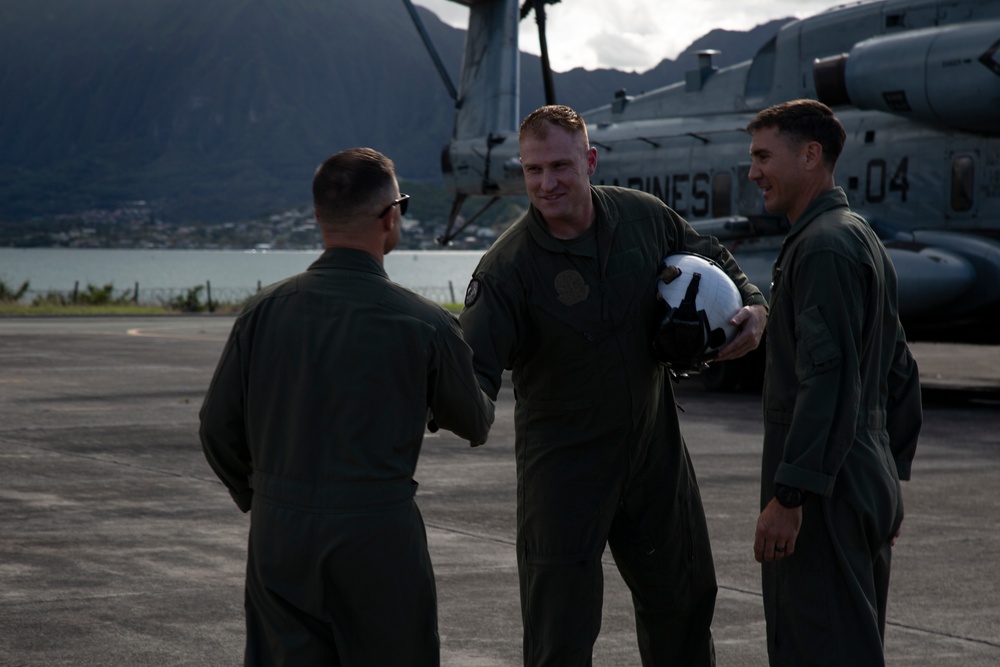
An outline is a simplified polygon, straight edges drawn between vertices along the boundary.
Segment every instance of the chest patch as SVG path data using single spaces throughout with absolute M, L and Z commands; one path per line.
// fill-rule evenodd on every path
M 556 275 L 554 284 L 558 297 L 559 302 L 567 306 L 571 306 L 586 300 L 589 295 L 589 287 L 579 272 L 575 270 L 565 270 Z

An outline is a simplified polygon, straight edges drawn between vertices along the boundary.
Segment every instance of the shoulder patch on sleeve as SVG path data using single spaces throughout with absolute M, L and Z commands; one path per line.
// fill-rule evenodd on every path
M 472 306 L 478 298 L 480 293 L 480 281 L 474 277 L 468 285 L 464 301 L 464 305 L 467 309 Z

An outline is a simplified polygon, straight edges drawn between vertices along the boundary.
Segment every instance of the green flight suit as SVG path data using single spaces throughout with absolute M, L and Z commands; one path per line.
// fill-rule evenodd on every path
M 524 660 L 527 665 L 589 665 L 601 622 L 603 587 L 601 558 L 607 544 L 633 596 L 642 664 L 714 665 L 714 651 L 710 628 L 717 589 L 707 527 L 696 479 L 679 426 L 672 389 L 666 370 L 653 358 L 652 341 L 663 313 L 655 297 L 659 262 L 673 251 L 693 251 L 712 258 L 733 277 L 747 304 L 764 302 L 764 296 L 743 276 L 730 255 L 714 238 L 699 236 L 683 219 L 656 198 L 632 189 L 592 186 L 597 221 L 585 235 L 568 243 L 552 237 L 534 207 L 495 242 L 473 274 L 460 322 L 475 355 L 476 372 L 487 395 L 496 398 L 503 369 L 511 369 L 515 398 L 515 442 L 517 473 L 517 550 L 524 631 Z
M 270 286 L 251 299 L 236 320 L 201 410 L 200 434 L 206 458 L 241 510 L 251 511 L 246 590 L 246 665 L 439 665 L 436 595 L 424 526 L 414 498 L 417 485 L 413 478 L 430 408 L 437 424 L 476 444 L 484 443 L 494 414 L 493 402 L 479 389 L 473 371 L 471 350 L 464 342 L 455 316 L 389 280 L 377 259 L 359 250 L 329 249 L 303 273 Z
M 897 279 L 890 258 L 867 222 L 849 209 L 845 193 L 839 187 L 816 198 L 790 229 L 774 267 L 767 335 L 767 357 L 763 404 L 765 427 L 762 468 L 761 507 L 774 498 L 775 482 L 808 491 L 801 530 L 792 556 L 762 566 L 768 652 L 772 665 L 836 665 L 845 667 L 883 665 L 883 643 L 891 551 L 888 543 L 903 518 L 899 480 L 908 478 L 922 419 L 918 372 L 897 316 Z

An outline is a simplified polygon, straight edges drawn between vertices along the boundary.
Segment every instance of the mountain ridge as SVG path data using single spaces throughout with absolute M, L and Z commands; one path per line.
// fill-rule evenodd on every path
M 364 3 L 333 3 L 326 0 L 145 0 L 142 4 L 116 0 L 7 0 L 0 15 L 0 224 L 70 214 L 83 210 L 120 207 L 125 202 L 145 200 L 158 217 L 168 221 L 213 223 L 263 215 L 308 203 L 311 172 L 328 154 L 352 145 L 369 145 L 394 158 L 400 178 L 439 184 L 439 155 L 451 132 L 454 107 L 408 15 L 396 0 L 370 0 Z M 677 60 L 666 60 L 645 73 L 577 69 L 554 74 L 557 99 L 582 111 L 610 102 L 614 91 L 623 87 L 633 93 L 675 83 L 694 62 L 692 53 L 708 46 L 723 51 L 714 61 L 721 67 L 749 58 L 783 23 L 775 20 L 748 32 L 715 31 L 695 41 Z M 457 81 L 465 31 L 447 26 L 426 9 L 417 9 L 452 78 Z M 522 112 L 543 104 L 539 58 L 522 53 Z

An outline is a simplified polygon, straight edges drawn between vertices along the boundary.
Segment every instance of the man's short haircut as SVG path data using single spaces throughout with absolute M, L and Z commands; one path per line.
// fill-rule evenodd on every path
M 319 222 L 336 225 L 349 224 L 379 206 L 395 185 L 394 165 L 391 159 L 370 148 L 353 148 L 336 153 L 325 161 L 317 168 L 312 182 L 313 200 Z
M 561 105 L 548 105 L 535 110 L 524 119 L 519 129 L 519 139 L 529 135 L 543 140 L 547 135 L 549 128 L 553 125 L 563 128 L 573 134 L 581 134 L 589 147 L 589 141 L 586 124 L 582 116 L 570 107 Z
M 785 102 L 765 109 L 757 114 L 746 127 L 746 131 L 752 136 L 757 130 L 772 127 L 777 128 L 778 132 L 798 143 L 802 143 L 815 141 L 821 145 L 823 153 L 823 161 L 833 170 L 843 149 L 846 138 L 845 130 L 830 108 L 815 100 L 801 99 Z

